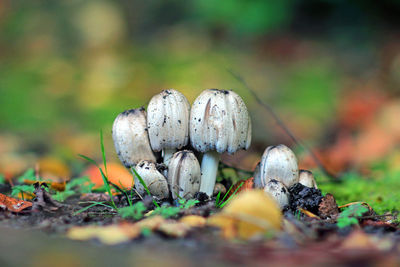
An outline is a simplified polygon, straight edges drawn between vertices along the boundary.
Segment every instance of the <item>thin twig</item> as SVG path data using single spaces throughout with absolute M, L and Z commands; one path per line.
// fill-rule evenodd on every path
M 306 145 L 298 138 L 296 138 L 292 132 L 279 117 L 274 111 L 271 106 L 263 102 L 254 91 L 250 87 L 247 83 L 241 76 L 230 69 L 226 70 L 238 81 L 244 85 L 245 89 L 247 89 L 251 94 L 259 105 L 263 107 L 274 119 L 278 125 L 290 138 L 293 142 L 299 146 L 303 147 L 303 149 L 307 150 L 316 164 L 322 172 L 334 181 L 339 182 L 336 176 L 325 168 L 323 164 L 312 150 Z

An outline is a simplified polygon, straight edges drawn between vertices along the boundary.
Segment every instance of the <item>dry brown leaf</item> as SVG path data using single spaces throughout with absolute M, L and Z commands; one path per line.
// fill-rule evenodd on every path
M 196 215 L 188 215 L 181 218 L 180 221 L 181 222 L 191 227 L 201 227 L 205 226 L 207 221 L 206 220 L 204 217 Z
M 272 199 L 261 190 L 252 190 L 239 193 L 221 212 L 212 216 L 208 220 L 208 225 L 215 226 L 221 228 L 223 236 L 228 239 L 232 239 L 236 238 L 243 239 L 250 239 L 256 236 L 277 231 L 281 229 L 282 221 L 282 215 L 280 209 L 274 200 Z
M 338 206 L 335 199 L 332 194 L 327 193 L 322 199 L 318 209 L 320 217 L 325 219 L 329 217 L 334 218 L 339 214 L 339 211 Z
M 12 198 L 0 193 L 0 208 L 11 211 L 17 213 L 21 212 L 27 208 L 31 207 L 32 205 L 32 203 L 28 201 Z
M 85 241 L 83 240 L 97 239 L 103 243 L 109 245 L 113 245 L 123 243 L 133 239 L 137 237 L 141 234 L 141 230 L 139 226 L 135 224 L 124 223 L 119 225 L 99 226 L 93 226 L 95 225 L 80 227 L 73 227 L 69 229 L 67 233 L 67 237 L 71 239 Z
M 245 180 L 241 180 L 236 183 L 229 192 L 228 197 L 230 197 L 234 192 L 235 194 L 237 193 L 253 189 L 254 187 L 254 178 L 252 177 Z M 239 187 L 242 183 L 242 185 L 239 189 Z

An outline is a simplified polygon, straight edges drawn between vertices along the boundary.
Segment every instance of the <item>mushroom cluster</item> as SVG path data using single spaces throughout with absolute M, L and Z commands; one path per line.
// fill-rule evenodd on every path
M 248 149 L 251 142 L 251 121 L 246 107 L 241 97 L 232 90 L 207 89 L 198 96 L 191 107 L 189 102 L 183 94 L 173 89 L 167 89 L 152 97 L 147 108 L 147 114 L 144 108 L 127 110 L 118 115 L 114 122 L 112 134 L 116 151 L 122 163 L 128 168 L 134 168 L 148 188 L 151 194 L 158 199 L 173 198 L 180 198 L 191 199 L 198 192 L 203 192 L 211 197 L 214 190 L 220 155 L 225 152 L 232 154 L 241 149 Z M 167 167 L 166 171 L 159 171 L 158 164 L 154 152 L 162 152 L 162 164 Z M 146 190 L 136 176 L 135 181 L 135 187 L 139 194 L 143 194 Z M 203 153 L 201 165 L 193 152 Z
M 317 189 L 317 186 L 312 172 L 305 170 L 299 170 L 296 156 L 291 149 L 284 145 L 281 144 L 276 146 L 270 146 L 266 148 L 259 163 L 256 167 L 254 173 L 254 187 L 264 189 L 264 191 L 273 197 L 282 209 L 283 209 L 290 204 L 291 197 L 289 192 L 291 187 L 299 183 L 306 187 Z

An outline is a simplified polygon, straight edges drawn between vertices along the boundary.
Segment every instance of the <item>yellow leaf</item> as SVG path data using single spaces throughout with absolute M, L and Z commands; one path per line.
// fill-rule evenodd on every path
M 158 229 L 159 226 L 165 222 L 165 219 L 162 217 L 158 215 L 156 216 L 154 216 L 146 218 L 136 223 L 140 228 L 141 229 L 145 228 L 149 229 L 153 231 Z
M 204 217 L 195 215 L 188 215 L 181 218 L 180 221 L 181 222 L 191 227 L 201 227 L 205 226 L 206 222 L 206 220 Z
M 78 240 L 88 240 L 96 238 L 103 243 L 109 245 L 113 245 L 126 242 L 139 236 L 141 232 L 140 228 L 133 224 L 118 224 L 120 225 L 98 226 L 72 227 L 67 233 L 67 237 L 71 239 Z
M 222 233 L 225 238 L 230 239 L 236 238 L 248 240 L 256 236 L 262 235 L 266 233 L 272 233 L 281 229 L 282 221 L 282 215 L 277 203 L 261 190 L 252 190 L 250 191 L 245 191 L 240 193 L 218 214 L 211 216 L 208 220 L 209 225 L 218 227 L 222 229 Z
M 171 220 L 169 220 L 161 224 L 157 230 L 167 235 L 172 237 L 179 238 L 185 236 L 188 231 L 190 230 L 190 227 L 187 225 L 183 223 L 178 222 Z

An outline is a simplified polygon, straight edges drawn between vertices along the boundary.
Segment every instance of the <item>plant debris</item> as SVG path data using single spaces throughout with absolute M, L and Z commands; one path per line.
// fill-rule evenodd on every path
M 289 188 L 290 198 L 290 210 L 294 213 L 299 207 L 311 212 L 318 215 L 319 205 L 323 198 L 321 191 L 318 189 L 307 187 L 299 183 L 297 183 Z
M 319 205 L 318 212 L 320 217 L 324 219 L 329 218 L 335 218 L 338 216 L 339 212 L 338 206 L 335 199 L 332 194 L 327 193 L 322 199 Z

